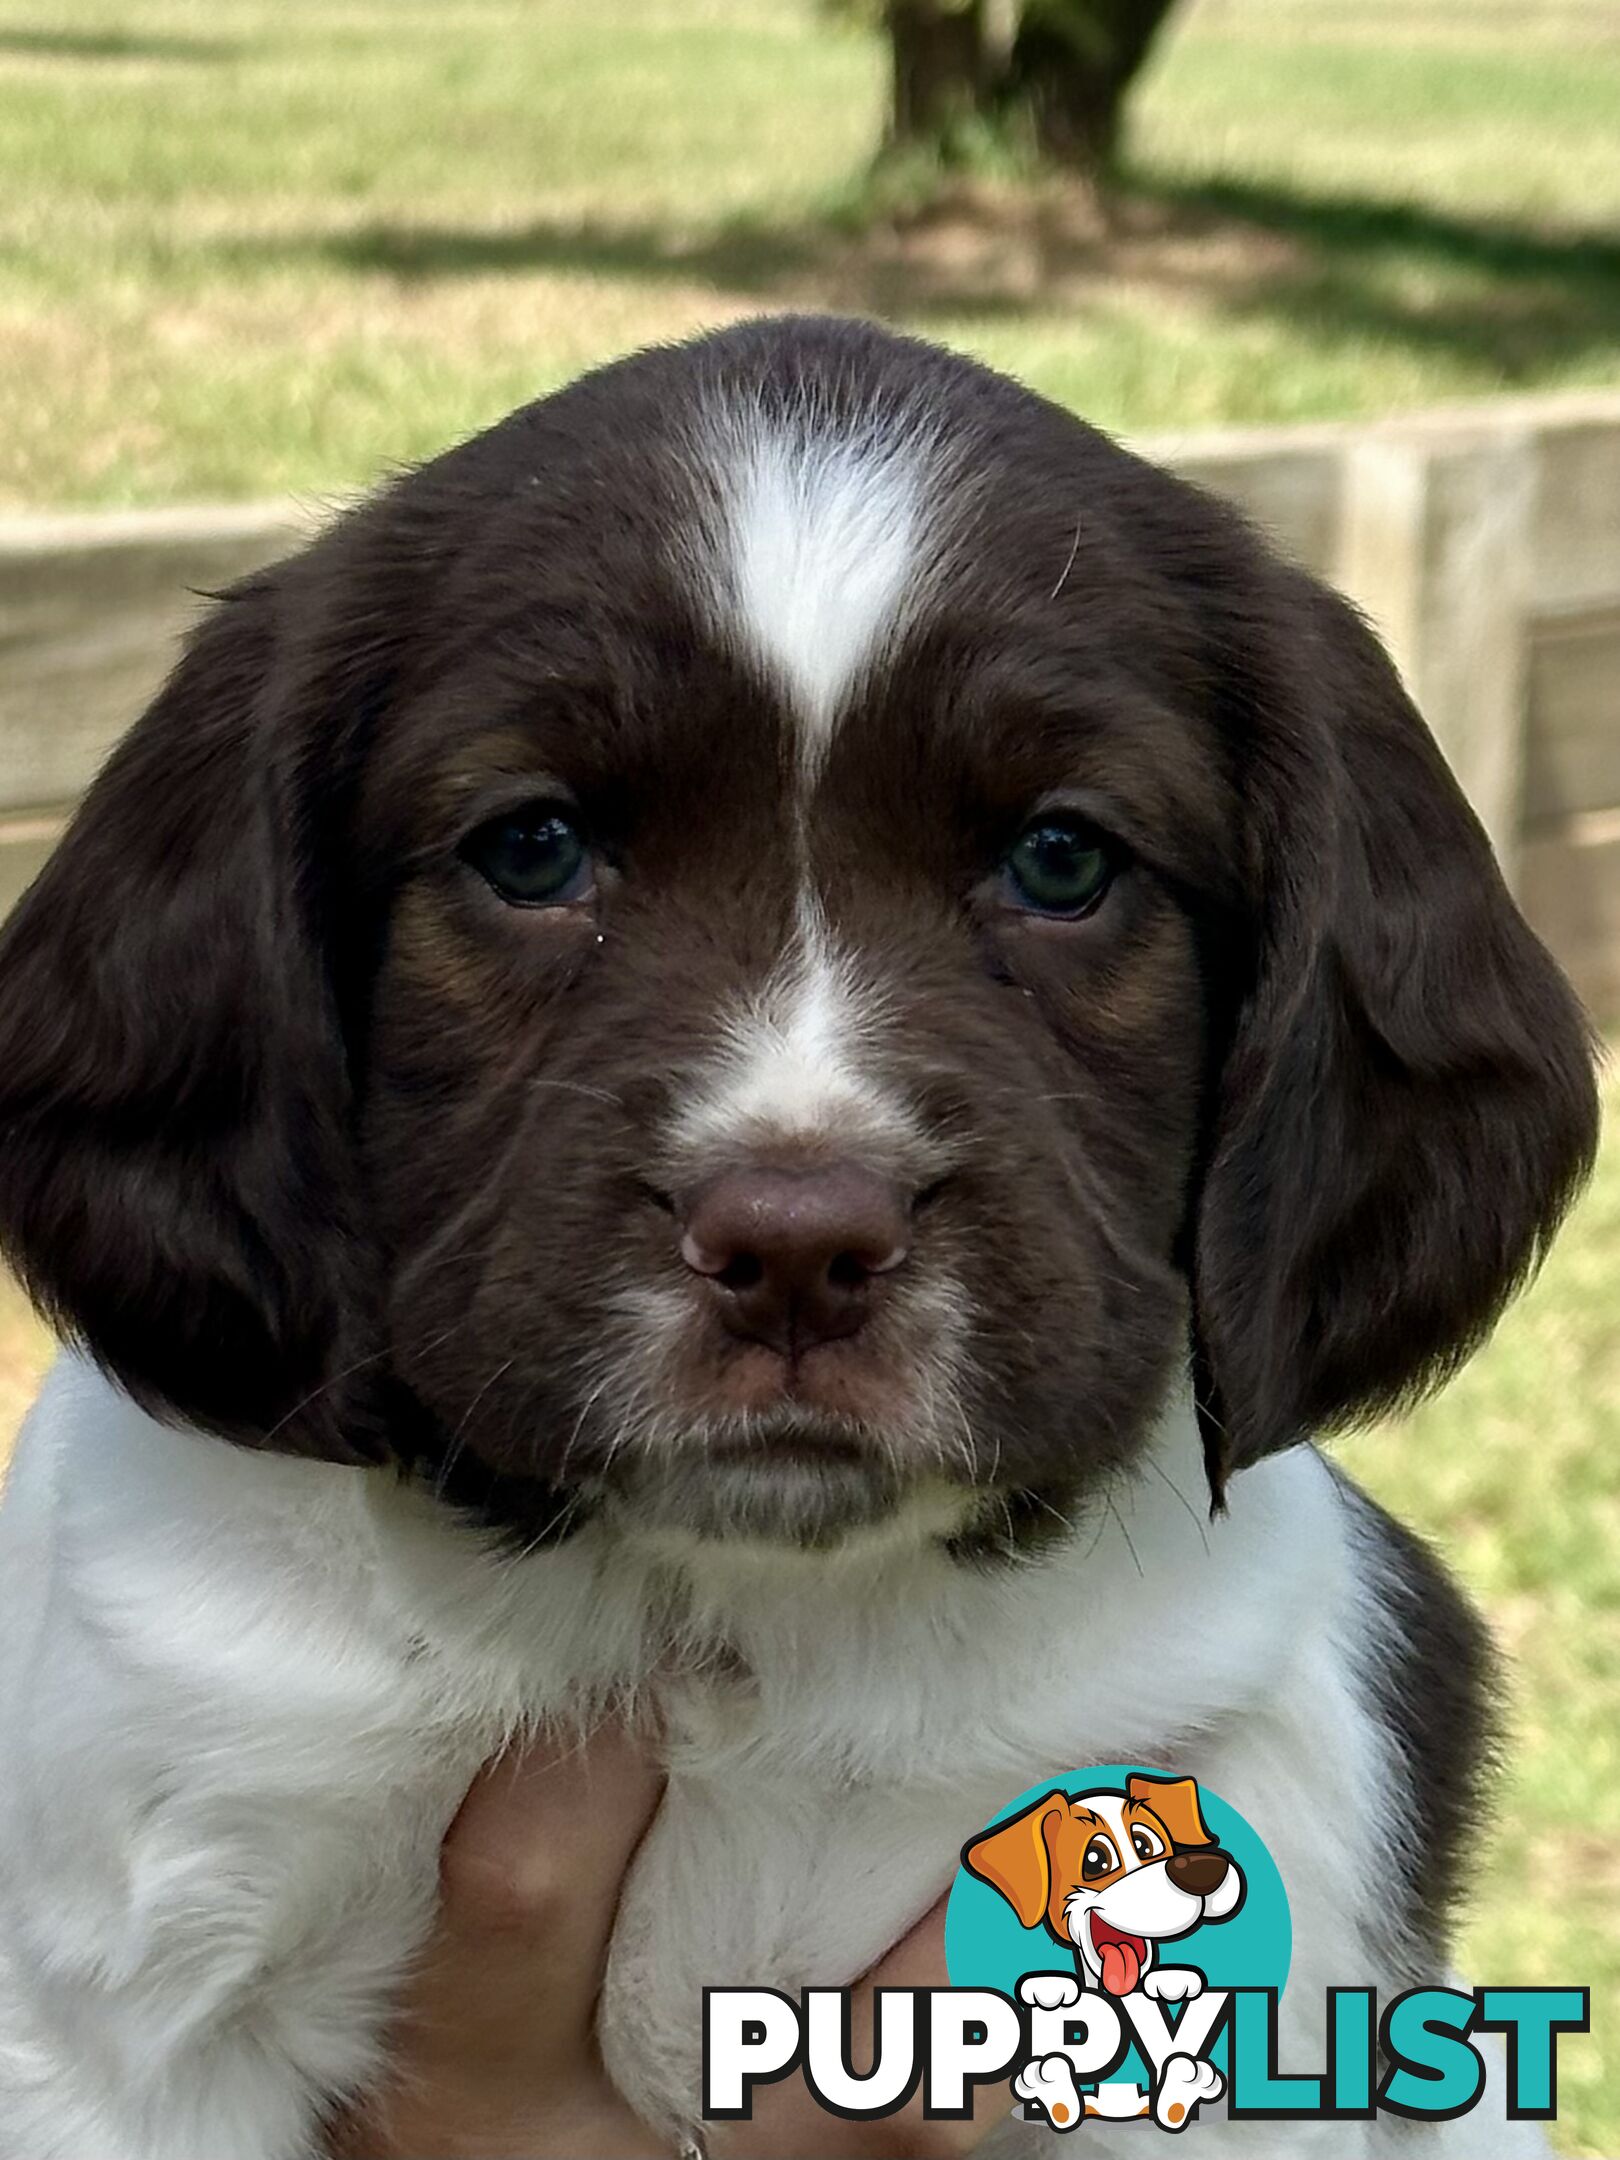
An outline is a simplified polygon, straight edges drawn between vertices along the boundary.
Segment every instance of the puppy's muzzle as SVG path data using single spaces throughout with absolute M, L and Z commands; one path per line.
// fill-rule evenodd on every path
M 855 1334 L 865 1325 L 884 1280 L 900 1268 L 908 1257 L 911 1226 L 906 1196 L 897 1184 L 854 1163 L 842 1162 L 801 1169 L 761 1166 L 732 1169 L 702 1183 L 677 1210 L 682 1226 L 681 1255 L 729 1333 L 789 1356 Z
M 1173 1853 L 1166 1862 L 1166 1873 L 1175 1886 L 1191 1895 L 1206 1898 L 1214 1893 L 1225 1879 L 1231 1864 L 1230 1857 L 1219 1851 L 1187 1851 Z

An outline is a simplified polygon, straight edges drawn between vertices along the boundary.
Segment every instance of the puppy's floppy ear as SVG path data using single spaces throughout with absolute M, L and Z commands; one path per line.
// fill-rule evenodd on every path
M 1202 1818 L 1197 1782 L 1190 1778 L 1164 1778 L 1136 1773 L 1127 1778 L 1127 1797 L 1151 1808 L 1163 1824 L 1176 1848 L 1209 1847 L 1216 1842 Z
M 1005 1897 L 1026 1929 L 1038 1925 L 1046 1912 L 1051 1893 L 1051 1856 L 1046 1840 L 1047 1824 L 1062 1815 L 1070 1803 L 1063 1793 L 1054 1791 L 1016 1816 L 963 1847 L 962 1865 Z
M 44 1313 L 155 1413 L 246 1441 L 349 1461 L 377 1456 L 381 1442 L 336 1376 L 366 1354 L 355 1324 L 363 1266 L 352 1221 L 347 1079 L 331 984 L 316 925 L 313 812 L 294 773 L 294 733 L 271 714 L 279 670 L 278 572 L 248 581 L 208 618 L 164 690 L 114 754 L 0 941 L 0 1243 Z
M 1309 1433 L 1399 1406 L 1449 1375 L 1477 1344 L 1542 1252 L 1592 1159 L 1598 1125 L 1591 1034 L 1571 991 L 1509 898 L 1486 838 L 1376 640 L 1351 609 L 1304 578 L 1285 572 L 1244 698 L 1253 708 L 1251 873 L 1259 889 L 1257 960 L 1246 982 L 1221 1074 L 1194 1241 L 1195 1367 L 1212 1493 L 1218 1506 L 1228 1473 Z

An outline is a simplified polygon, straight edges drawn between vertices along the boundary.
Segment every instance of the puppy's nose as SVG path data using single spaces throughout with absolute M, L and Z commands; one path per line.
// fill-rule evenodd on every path
M 1166 1873 L 1176 1886 L 1194 1896 L 1207 1897 L 1217 1889 L 1224 1879 L 1230 1864 L 1228 1856 L 1218 1851 L 1185 1851 L 1173 1853 L 1166 1863 Z
M 898 1268 L 908 1255 L 909 1217 L 903 1194 L 892 1182 L 849 1162 L 798 1171 L 775 1167 L 738 1168 L 698 1187 L 684 1207 L 681 1255 L 687 1266 L 708 1283 L 725 1327 L 742 1339 L 761 1342 L 787 1355 L 855 1333 L 867 1319 L 874 1281 Z

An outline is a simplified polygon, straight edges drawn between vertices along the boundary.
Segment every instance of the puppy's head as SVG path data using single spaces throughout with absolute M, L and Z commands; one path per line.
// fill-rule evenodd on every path
M 356 1461 L 402 1456 L 455 1498 L 481 1498 L 539 1532 L 587 1515 L 818 1540 L 921 1496 L 962 1537 L 1030 1538 L 1130 1460 L 1191 1355 L 1215 1492 L 1236 1466 L 1428 1383 L 1471 1347 L 1534 1258 L 1588 1160 L 1595 1119 L 1587 1036 L 1567 989 L 1512 907 L 1477 826 L 1376 644 L 1348 608 L 1269 556 L 1233 514 L 968 362 L 853 324 L 763 323 L 603 370 L 409 477 L 215 609 L 161 696 L 112 759 L 0 947 L 0 1232 L 42 1305 L 149 1406 L 237 1440 Z
M 1156 1959 L 1156 1943 L 1185 1936 L 1200 1924 L 1232 1918 L 1243 1902 L 1245 1884 L 1235 1859 L 1219 1849 L 1203 1820 L 1196 1780 L 1138 1775 L 1128 1778 L 1126 1789 L 1071 1797 L 1057 1790 L 965 1847 L 963 1865 L 1007 1900 L 1025 1928 L 1040 1926 L 1075 1949 L 1091 1982 L 1116 1995 L 1130 1994 Z

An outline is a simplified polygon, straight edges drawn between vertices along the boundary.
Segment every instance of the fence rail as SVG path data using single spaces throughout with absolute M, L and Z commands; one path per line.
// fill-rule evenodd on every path
M 1493 839 L 1522 904 L 1600 1019 L 1620 1020 L 1620 394 L 1604 393 L 1518 401 L 1394 421 L 1148 439 L 1142 449 L 1244 508 L 1288 553 L 1350 594 L 1375 621 Z M 274 503 L 220 508 L 0 519 L 0 914 L 37 871 L 103 755 L 163 678 L 180 633 L 206 594 L 295 545 L 312 521 L 289 504 Z

